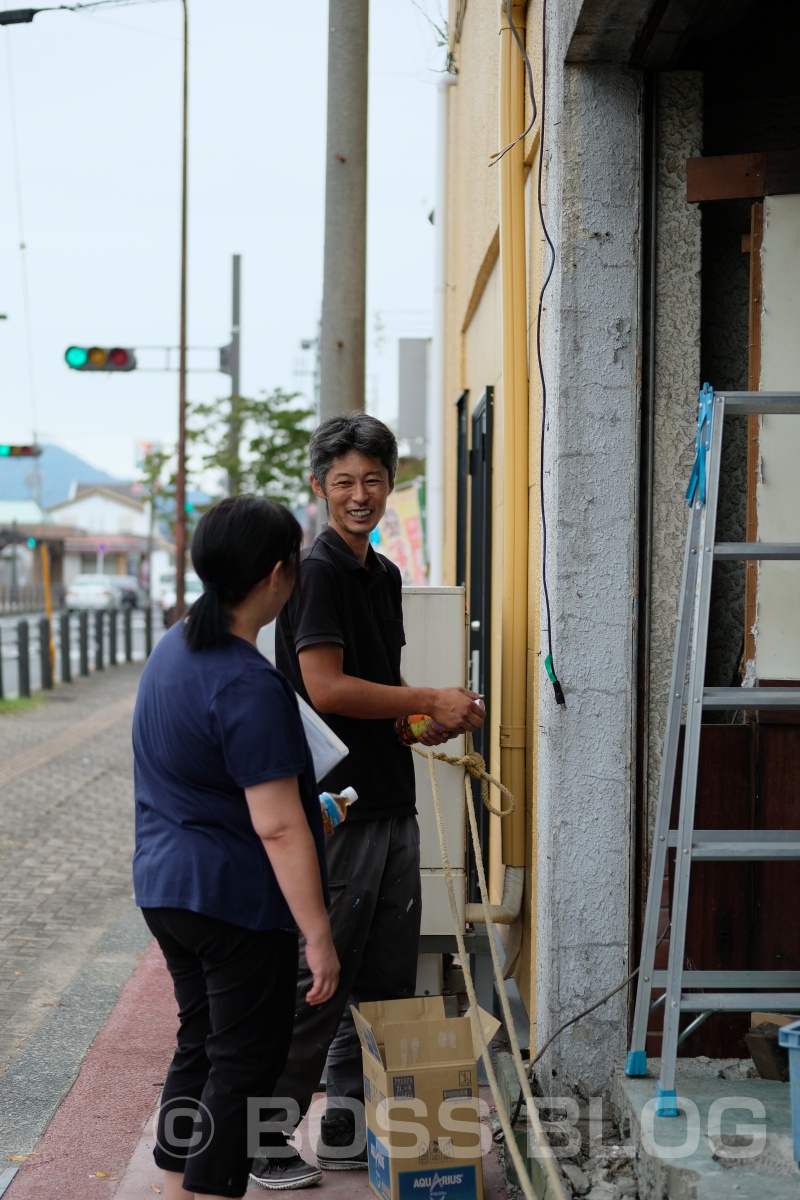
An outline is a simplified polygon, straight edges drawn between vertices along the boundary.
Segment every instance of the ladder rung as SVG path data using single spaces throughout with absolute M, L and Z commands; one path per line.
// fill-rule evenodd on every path
M 682 994 L 680 1002 L 681 1011 L 699 1012 L 708 1010 L 713 1011 L 739 1011 L 792 1012 L 800 1009 L 800 992 L 729 993 L 707 993 Z
M 714 559 L 719 560 L 750 561 L 781 560 L 800 560 L 800 543 L 717 543 L 714 548 Z
M 696 830 L 692 830 L 691 852 L 692 861 L 713 860 L 742 860 L 760 861 L 783 860 L 800 860 L 800 830 Z M 668 846 L 675 849 L 679 843 L 679 831 L 674 829 L 669 832 Z
M 710 687 L 703 690 L 703 708 L 711 709 L 800 709 L 800 687 L 731 688 L 727 687 Z
M 725 415 L 734 414 L 766 413 L 785 414 L 800 414 L 800 393 L 792 392 L 768 392 L 717 392 L 715 399 L 725 398 Z
M 682 989 L 693 988 L 723 988 L 727 986 L 736 991 L 749 988 L 800 988 L 800 971 L 722 971 L 684 970 L 681 977 Z M 666 988 L 668 974 L 667 970 L 655 970 L 653 974 L 652 988 Z

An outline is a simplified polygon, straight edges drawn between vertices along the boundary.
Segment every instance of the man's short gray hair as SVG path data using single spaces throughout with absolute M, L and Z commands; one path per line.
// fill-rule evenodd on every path
M 309 446 L 311 472 L 324 489 L 326 476 L 335 459 L 354 451 L 366 456 L 379 459 L 388 473 L 390 487 L 393 487 L 398 461 L 398 450 L 396 438 L 389 428 L 379 420 L 361 411 L 356 411 L 329 418 L 318 427 L 312 436 Z

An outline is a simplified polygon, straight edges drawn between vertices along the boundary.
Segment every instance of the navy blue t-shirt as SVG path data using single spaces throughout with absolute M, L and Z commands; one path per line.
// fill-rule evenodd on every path
M 252 825 L 244 791 L 245 787 L 297 775 L 301 800 L 314 837 L 326 899 L 327 878 L 323 830 L 313 768 L 294 692 L 288 681 L 249 642 L 235 636 L 213 649 L 192 652 L 186 643 L 183 624 L 179 622 L 159 642 L 143 670 L 133 721 L 136 839 L 133 869 L 136 903 L 141 907 L 187 908 L 251 930 L 294 927 L 294 921 L 274 875 L 263 844 Z

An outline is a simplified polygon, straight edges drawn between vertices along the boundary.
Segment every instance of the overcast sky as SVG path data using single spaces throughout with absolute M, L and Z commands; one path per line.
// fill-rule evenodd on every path
M 0 157 L 0 311 L 9 316 L 0 326 L 0 439 L 56 443 L 120 477 L 133 477 L 136 440 L 175 441 L 177 426 L 178 374 L 140 371 L 114 376 L 73 373 L 62 360 L 67 345 L 174 345 L 178 344 L 182 13 L 181 0 L 155 0 L 88 13 L 41 13 L 32 24 L 0 28 Z M 300 339 L 316 336 L 322 294 L 327 26 L 327 0 L 190 0 L 189 345 L 218 347 L 230 340 L 231 255 L 242 254 L 242 392 L 251 394 L 278 386 L 311 394 L 313 353 L 299 350 Z M 436 80 L 444 55 L 420 7 L 440 21 L 441 0 L 372 0 L 370 37 L 367 397 L 369 410 L 388 420 L 396 413 L 397 337 L 431 334 L 434 230 L 427 217 L 434 204 Z M 31 397 L 12 130 L 12 104 L 16 112 L 35 384 Z M 191 373 L 188 396 L 200 400 L 227 394 L 227 376 Z M 210 352 L 189 361 L 214 367 L 218 357 Z

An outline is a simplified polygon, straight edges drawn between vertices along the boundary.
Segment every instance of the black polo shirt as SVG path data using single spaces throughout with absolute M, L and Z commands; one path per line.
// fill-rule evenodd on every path
M 405 641 L 402 614 L 402 583 L 399 569 L 370 546 L 364 567 L 336 531 L 326 526 L 302 557 L 299 584 L 278 619 L 276 637 L 276 664 L 308 703 L 297 652 L 313 644 L 335 644 L 343 647 L 343 672 L 374 683 L 400 686 L 400 654 Z M 415 813 L 415 794 L 412 752 L 397 741 L 393 719 L 359 719 L 323 713 L 319 714 L 349 748 L 350 754 L 320 782 L 331 792 L 353 785 L 360 798 L 348 814 L 348 821 Z

